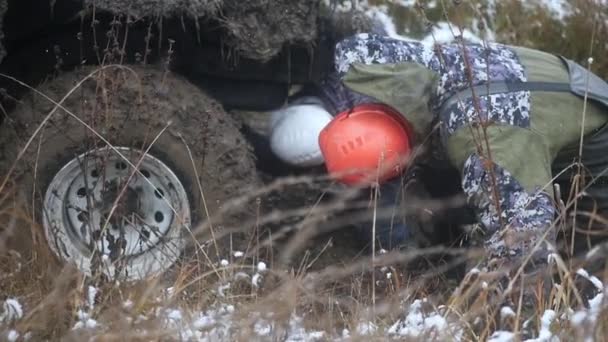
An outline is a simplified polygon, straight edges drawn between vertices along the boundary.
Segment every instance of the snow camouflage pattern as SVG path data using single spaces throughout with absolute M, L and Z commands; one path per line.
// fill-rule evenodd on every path
M 491 43 L 486 45 L 472 44 L 466 45 L 467 64 L 463 56 L 463 45 L 439 45 L 433 48 L 418 42 L 405 41 L 372 34 L 360 34 L 336 44 L 335 63 L 338 76 L 344 76 L 352 63 L 375 64 L 409 62 L 420 64 L 441 75 L 429 106 L 433 111 L 438 112 L 443 102 L 456 93 L 474 86 L 485 84 L 488 80 L 512 82 L 526 80 L 524 69 L 515 52 L 502 45 Z M 460 102 L 450 106 L 439 118 L 447 125 L 442 133 L 451 134 L 461 126 L 480 120 L 478 114 L 483 115 L 481 119 L 525 128 L 529 127 L 530 93 L 525 91 L 515 93 L 486 95 Z M 350 98 L 351 102 L 343 102 L 335 107 L 345 111 L 353 103 L 360 103 L 368 100 L 360 94 L 338 96 L 346 99 Z M 331 85 L 338 88 L 332 92 L 337 95 L 344 92 L 353 93 L 355 92 L 339 89 L 344 86 Z M 468 73 L 464 70 L 471 70 L 470 81 Z
M 506 258 L 519 255 L 534 246 L 545 232 L 546 228 L 551 227 L 555 212 L 550 196 L 546 193 L 538 190 L 531 194 L 525 191 L 509 172 L 497 165 L 493 165 L 496 182 L 497 194 L 499 198 L 500 214 L 496 211 L 495 200 L 493 195 L 491 175 L 484 165 L 483 158 L 474 154 L 469 157 L 464 165 L 462 182 L 463 188 L 471 204 L 479 210 L 478 215 L 479 220 L 491 237 L 486 241 L 486 248 L 490 253 L 490 257 Z M 546 259 L 549 250 L 541 245 L 534 257 L 538 259 Z M 556 237 L 552 229 L 548 234 L 547 240 L 551 241 Z M 501 227 L 507 226 L 508 230 L 502 232 Z
M 441 135 L 447 137 L 463 126 L 479 120 L 479 112 L 482 118 L 498 123 L 526 128 L 530 126 L 530 93 L 526 91 L 491 95 L 458 102 L 439 115 L 442 103 L 452 95 L 467 88 L 483 84 L 488 81 L 527 81 L 525 71 L 515 52 L 500 44 L 467 44 L 465 51 L 467 58 L 465 63 L 462 44 L 438 45 L 430 47 L 416 41 L 406 41 L 370 34 L 360 34 L 342 41 L 337 45 L 335 57 L 336 75 L 331 75 L 323 86 L 324 94 L 334 99 L 333 107 L 336 112 L 344 111 L 359 103 L 369 102 L 370 98 L 347 89 L 340 81 L 353 63 L 374 64 L 409 62 L 420 64 L 440 75 L 435 91 L 430 100 L 429 107 L 441 121 Z M 530 248 L 552 223 L 555 210 L 548 194 L 544 192 L 527 193 L 518 181 L 507 171 L 495 165 L 494 171 L 500 198 L 500 216 L 493 203 L 489 182 L 490 175 L 480 157 L 473 154 L 468 159 L 462 171 L 462 186 L 480 221 L 490 236 L 485 246 L 491 257 L 506 258 L 521 256 Z M 547 240 L 552 241 L 555 234 L 548 234 Z M 507 232 L 500 230 L 501 226 L 510 228 Z M 539 253 L 539 259 L 546 253 Z
M 450 135 L 465 124 L 478 121 L 495 122 L 526 128 L 530 126 L 529 108 L 530 104 L 530 91 L 520 91 L 511 93 L 487 95 L 481 96 L 477 94 L 475 99 L 471 98 L 459 101 L 440 114 L 440 119 L 446 124 L 444 134 Z M 479 111 L 475 108 L 481 108 Z

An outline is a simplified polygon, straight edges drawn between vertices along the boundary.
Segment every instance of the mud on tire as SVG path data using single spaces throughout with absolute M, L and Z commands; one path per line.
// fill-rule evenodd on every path
M 181 184 L 189 205 L 191 224 L 179 224 L 179 216 L 172 217 L 166 236 L 193 241 L 189 228 L 207 220 L 207 212 L 213 217 L 215 227 L 249 214 L 244 208 L 219 217 L 214 216 L 226 201 L 242 194 L 258 183 L 252 150 L 243 138 L 235 121 L 223 111 L 220 105 L 185 80 L 173 74 L 149 68 L 131 67 L 108 67 L 101 69 L 86 68 L 62 74 L 37 89 L 57 102 L 72 91 L 62 105 L 108 140 L 111 145 L 141 151 L 149 150 L 150 164 L 158 160 L 174 173 Z M 18 162 L 11 176 L 21 193 L 34 207 L 35 224 L 43 226 L 43 218 L 50 216 L 44 200 L 53 196 L 53 192 L 45 193 L 55 176 L 68 162 L 81 159 L 86 151 L 109 151 L 106 155 L 114 153 L 102 140 L 62 109 L 57 109 Z M 30 92 L 0 128 L 0 175 L 5 176 L 28 140 L 55 105 L 40 95 Z M 159 237 L 156 245 L 148 248 L 159 250 L 170 248 L 171 255 L 145 273 L 136 250 L 132 256 L 105 256 L 82 247 L 67 251 L 48 230 L 46 236 L 50 248 L 63 259 L 79 264 L 81 270 L 86 273 L 93 273 L 104 266 L 103 261 L 123 267 L 113 267 L 110 276 L 125 276 L 131 279 L 158 273 L 176 261 L 183 245 L 179 244 L 168 248 L 166 241 Z M 131 180 L 143 175 L 132 168 L 142 157 L 140 152 L 126 168 L 126 175 L 133 173 Z M 107 202 L 119 208 L 123 197 L 129 197 L 125 190 L 122 196 L 111 196 Z M 92 245 L 106 237 L 103 230 L 94 235 L 89 232 Z M 79 81 L 96 70 L 95 75 L 76 88 Z M 16 243 L 23 244 L 30 236 L 15 236 Z M 74 205 L 68 203 L 64 209 L 67 216 Z M 117 183 L 130 179 L 116 175 Z M 85 170 L 89 162 L 81 162 L 80 168 Z M 95 201 L 103 202 L 105 191 Z M 113 222 L 106 216 L 98 222 Z M 126 237 L 122 227 L 118 239 Z M 118 194 L 122 188 L 115 188 L 114 195 Z M 21 234 L 27 234 L 28 228 L 21 230 Z M 89 226 L 98 229 L 93 221 Z M 98 155 L 93 158 L 106 160 Z

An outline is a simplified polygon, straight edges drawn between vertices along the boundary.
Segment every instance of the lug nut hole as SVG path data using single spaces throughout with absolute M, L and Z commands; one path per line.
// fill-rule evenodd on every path
M 161 223 L 164 219 L 164 216 L 162 212 L 158 211 L 155 214 L 155 220 L 157 223 Z
M 164 192 L 160 189 L 157 188 L 155 191 L 155 196 L 160 199 L 162 199 L 164 196 Z
M 88 214 L 85 212 L 80 212 L 77 216 L 78 221 L 83 222 L 87 221 L 88 217 Z
M 86 188 L 82 187 L 78 189 L 76 193 L 78 197 L 82 198 L 86 196 L 87 193 Z

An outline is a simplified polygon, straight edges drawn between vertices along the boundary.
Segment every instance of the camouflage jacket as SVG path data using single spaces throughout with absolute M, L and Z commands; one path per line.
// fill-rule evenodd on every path
M 556 236 L 554 225 L 556 210 L 553 203 L 552 174 L 551 165 L 558 152 L 567 146 L 578 142 L 581 131 L 583 100 L 576 95 L 565 93 L 520 91 L 486 95 L 482 94 L 457 102 L 446 108 L 441 107 L 450 96 L 471 87 L 486 84 L 490 81 L 539 81 L 568 82 L 568 71 L 558 57 L 534 50 L 497 44 L 469 44 L 459 43 L 430 46 L 414 41 L 407 41 L 371 34 L 360 34 L 340 42 L 335 49 L 335 74 L 329 75 L 321 87 L 331 109 L 336 113 L 346 110 L 359 103 L 376 102 L 387 104 L 398 110 L 413 126 L 419 142 L 429 133 L 433 122 L 438 121 L 442 144 L 451 162 L 460 170 L 463 190 L 487 236 L 485 247 L 491 259 L 510 260 L 524 255 L 538 243 L 536 260 L 545 261 L 549 248 L 545 241 L 553 243 Z M 589 133 L 603 125 L 608 118 L 603 107 L 590 105 L 586 113 L 584 132 Z

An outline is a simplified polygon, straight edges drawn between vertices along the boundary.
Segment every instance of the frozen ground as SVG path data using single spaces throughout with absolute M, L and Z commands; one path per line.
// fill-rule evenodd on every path
M 215 289 L 217 301 L 204 308 L 196 308 L 191 305 L 168 304 L 180 295 L 172 287 L 166 288 L 144 312 L 135 310 L 136 303 L 130 299 L 125 300 L 115 308 L 124 314 L 122 319 L 135 326 L 145 326 L 144 322 L 155 321 L 153 332 L 137 327 L 131 334 L 141 337 L 162 332 L 163 338 L 179 341 L 231 341 L 245 338 L 257 341 L 278 340 L 293 342 L 300 341 L 348 341 L 356 337 L 382 337 L 387 339 L 445 341 L 462 341 L 470 326 L 452 314 L 445 305 L 435 305 L 425 298 L 416 299 L 400 304 L 400 316 L 392 322 L 360 319 L 347 328 L 329 330 L 307 329 L 305 322 L 308 318 L 305 313 L 292 312 L 279 318 L 272 311 L 252 310 L 244 302 L 242 306 L 227 299 L 233 292 L 232 285 L 244 280 L 252 283 L 254 290 L 258 288 L 269 271 L 265 262 L 260 262 L 249 272 L 239 272 Z M 561 328 L 566 328 L 580 340 L 594 341 L 593 334 L 599 321 L 599 312 L 608 307 L 604 295 L 606 288 L 598 278 L 591 276 L 583 269 L 579 269 L 576 274 L 589 280 L 596 288 L 596 295 L 587 301 L 587 306 L 577 310 L 566 309 L 559 313 L 548 308 L 542 314 L 540 327 L 533 333 L 534 337 L 525 341 L 534 342 L 549 342 L 560 341 Z M 100 289 L 90 286 L 84 291 L 84 300 L 75 313 L 77 319 L 72 328 L 72 335 L 93 337 L 111 333 L 115 328 L 106 324 L 107 317 L 101 317 L 96 307 L 96 299 L 102 294 Z M 20 298 L 10 297 L 4 300 L 0 314 L 3 338 L 9 341 L 31 341 L 31 332 L 19 330 L 19 323 L 33 308 L 23 307 Z M 489 341 L 498 342 L 519 341 L 513 331 L 499 330 L 490 334 Z M 515 317 L 517 308 L 503 307 L 500 311 L 501 320 Z M 218 264 L 220 273 L 232 265 L 225 261 Z M 390 278 L 390 272 L 385 275 Z

